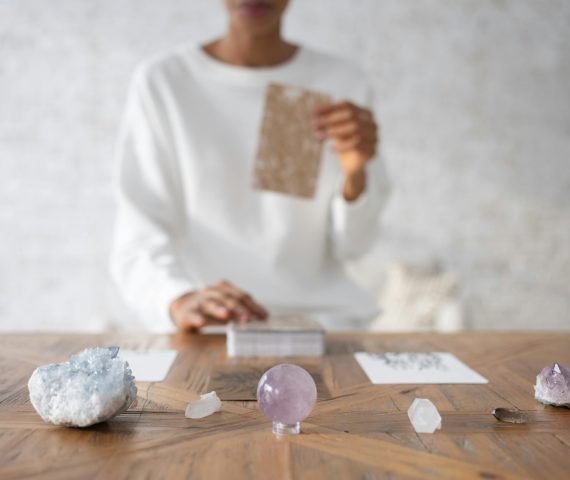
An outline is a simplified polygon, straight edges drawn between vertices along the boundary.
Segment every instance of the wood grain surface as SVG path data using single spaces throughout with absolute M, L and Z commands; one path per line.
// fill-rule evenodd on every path
M 307 479 L 356 478 L 513 478 L 570 479 L 570 409 L 541 406 L 532 396 L 535 377 L 542 367 L 555 361 L 570 366 L 570 333 L 466 333 L 449 335 L 427 334 L 361 334 L 329 334 L 324 359 L 300 359 L 296 362 L 307 366 L 321 377 L 320 383 L 326 387 L 310 417 L 302 425 L 302 435 L 278 438 L 272 435 L 270 423 L 262 414 L 253 400 L 224 401 L 221 412 L 200 420 L 186 419 L 183 412 L 187 403 L 206 391 L 212 379 L 233 381 L 230 373 L 255 370 L 261 363 L 225 358 L 225 337 L 181 334 L 170 336 L 138 334 L 80 335 L 3 335 L 0 340 L 0 478 L 219 478 Z M 86 347 L 116 345 L 129 349 L 174 348 L 180 353 L 164 383 L 138 383 L 139 395 L 136 402 L 127 412 L 106 423 L 83 429 L 59 428 L 43 422 L 29 402 L 27 381 L 34 368 L 42 364 L 64 360 L 70 355 Z M 354 351 L 450 351 L 490 380 L 488 385 L 372 385 L 352 357 Z M 415 434 L 405 413 L 415 397 L 431 398 L 442 414 L 443 428 L 434 434 Z M 499 423 L 491 413 L 496 407 L 517 408 L 529 414 L 528 424 Z M 250 390 L 229 385 L 227 392 L 246 392 Z

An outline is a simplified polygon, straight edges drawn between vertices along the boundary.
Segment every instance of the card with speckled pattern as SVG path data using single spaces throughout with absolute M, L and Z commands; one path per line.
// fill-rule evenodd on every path
M 326 95 L 294 86 L 278 84 L 270 84 L 267 88 L 258 149 L 255 161 L 253 185 L 254 189 L 270 191 L 307 198 L 314 197 L 320 170 L 322 143 L 316 138 L 313 125 L 314 111 L 317 107 L 327 104 L 331 99 Z

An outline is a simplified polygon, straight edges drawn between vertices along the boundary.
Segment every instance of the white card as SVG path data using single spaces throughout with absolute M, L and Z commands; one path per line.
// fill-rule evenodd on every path
M 451 353 L 441 352 L 420 353 L 408 352 L 392 352 L 378 353 L 356 352 L 355 358 L 369 378 L 372 383 L 377 384 L 482 384 L 489 383 L 486 379 L 463 363 Z
M 160 350 L 141 352 L 121 349 L 118 354 L 118 357 L 128 362 L 136 381 L 151 382 L 157 382 L 165 379 L 177 355 L 177 350 Z

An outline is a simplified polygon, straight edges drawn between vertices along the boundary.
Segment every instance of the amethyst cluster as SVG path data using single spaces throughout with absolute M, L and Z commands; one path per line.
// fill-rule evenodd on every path
M 556 363 L 546 367 L 538 374 L 535 389 L 535 397 L 539 402 L 550 405 L 570 407 L 570 369 Z

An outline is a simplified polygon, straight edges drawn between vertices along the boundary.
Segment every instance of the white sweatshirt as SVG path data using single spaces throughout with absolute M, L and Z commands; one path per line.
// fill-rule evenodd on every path
M 380 160 L 376 159 L 369 163 L 366 190 L 355 202 L 347 203 L 341 195 L 342 175 L 339 161 L 329 144 L 325 145 L 315 198 L 307 199 L 252 189 L 253 164 L 257 148 L 266 85 L 271 82 L 295 85 L 328 94 L 336 100 L 347 99 L 359 105 L 371 107 L 371 97 L 363 73 L 348 62 L 303 47 L 286 63 L 271 68 L 245 68 L 222 63 L 209 56 L 197 45 L 186 45 L 141 64 L 134 75 L 119 141 L 118 212 L 111 258 L 112 275 L 125 300 L 138 314 L 147 330 L 165 332 L 175 328 L 169 315 L 170 303 L 185 293 L 226 279 L 251 294 L 273 314 L 301 312 L 317 316 L 331 328 L 349 322 L 370 320 L 377 309 L 374 300 L 348 279 L 343 270 L 343 261 L 362 254 L 372 242 L 377 231 L 380 210 L 387 195 L 388 186 Z

